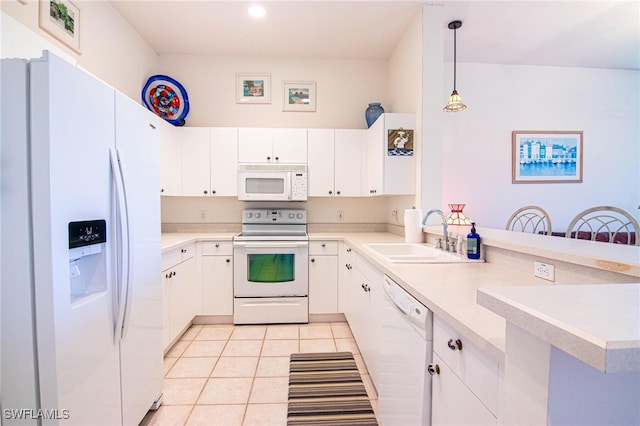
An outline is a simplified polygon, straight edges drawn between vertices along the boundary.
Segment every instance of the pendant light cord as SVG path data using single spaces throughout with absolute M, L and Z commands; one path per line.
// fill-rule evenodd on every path
M 457 29 L 454 29 L 454 91 L 456 91 L 456 54 L 457 38 L 456 40 Z

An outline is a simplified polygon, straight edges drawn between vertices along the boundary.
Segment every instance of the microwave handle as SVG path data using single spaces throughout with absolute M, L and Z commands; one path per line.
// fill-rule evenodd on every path
M 285 186 L 287 193 L 286 192 L 286 197 L 288 200 L 292 200 L 293 195 L 293 191 L 292 184 L 293 186 L 292 174 L 293 173 L 289 172 L 285 174 Z

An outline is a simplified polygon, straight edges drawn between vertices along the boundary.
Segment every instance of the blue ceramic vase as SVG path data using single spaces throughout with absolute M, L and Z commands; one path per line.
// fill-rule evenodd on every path
M 380 115 L 384 113 L 384 110 L 380 103 L 369 103 L 368 107 L 365 112 L 365 118 L 368 128 L 373 124 Z

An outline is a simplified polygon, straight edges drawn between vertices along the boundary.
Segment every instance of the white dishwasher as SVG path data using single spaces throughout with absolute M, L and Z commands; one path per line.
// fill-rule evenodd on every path
M 385 304 L 382 316 L 382 342 L 380 366 L 380 377 L 378 387 L 378 413 L 383 426 L 410 426 L 429 425 L 431 421 L 431 377 L 426 370 L 432 356 L 433 317 L 432 312 L 414 298 L 389 277 L 384 275 Z

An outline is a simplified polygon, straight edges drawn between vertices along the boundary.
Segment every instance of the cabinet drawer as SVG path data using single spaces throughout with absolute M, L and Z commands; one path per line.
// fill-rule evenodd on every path
M 164 271 L 175 266 L 180 263 L 193 257 L 195 253 L 195 243 L 192 243 L 169 251 L 162 254 L 162 271 Z
M 233 255 L 233 245 L 232 241 L 206 241 L 202 243 L 202 255 Z
M 309 255 L 338 255 L 338 241 L 309 241 Z
M 498 390 L 498 363 L 473 344 L 460 333 L 436 316 L 434 320 L 433 346 L 434 351 L 485 405 L 495 416 L 497 412 Z M 458 339 L 461 344 L 460 350 L 457 344 Z M 450 348 L 449 344 L 455 348 Z

